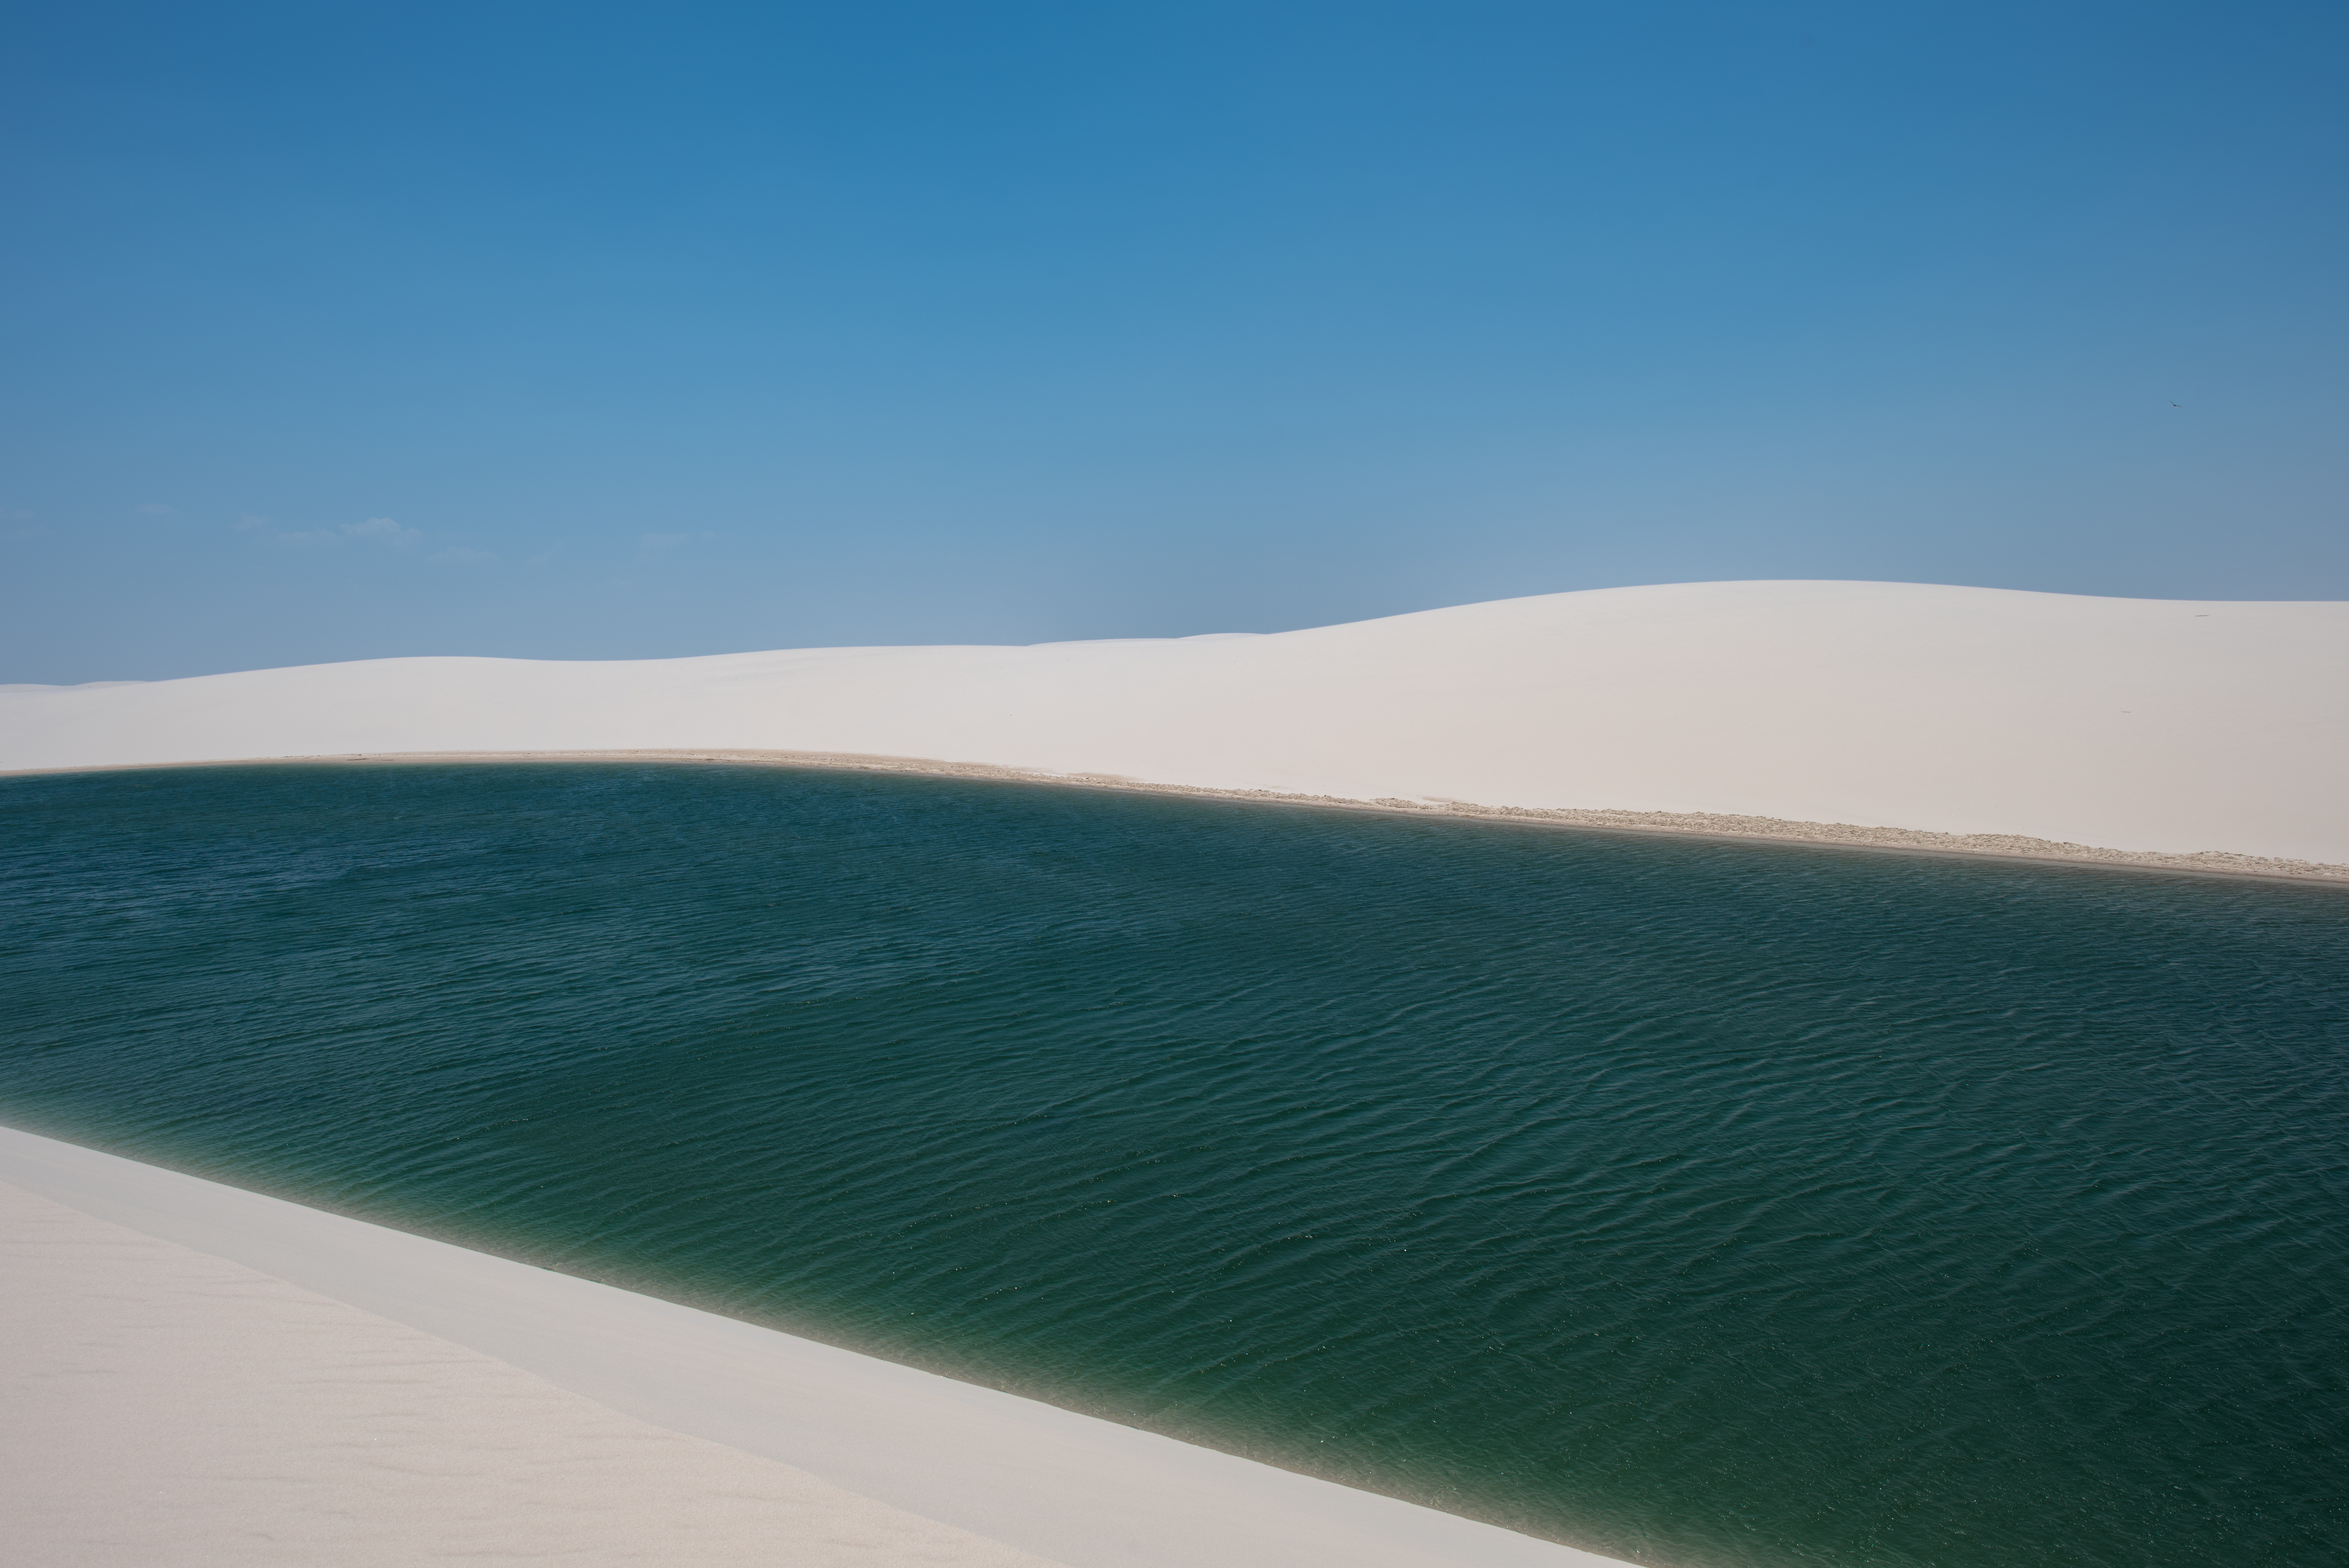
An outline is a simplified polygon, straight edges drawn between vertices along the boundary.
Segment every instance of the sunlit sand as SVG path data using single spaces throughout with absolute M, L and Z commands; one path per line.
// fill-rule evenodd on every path
M 835 647 L 653 661 L 574 663 L 455 657 L 385 659 L 90 688 L 18 688 L 0 694 L 0 769 L 30 769 L 354 754 L 733 751 L 898 758 L 1220 791 L 1256 791 L 1425 808 L 1624 813 L 1623 824 L 1846 840 L 1884 833 L 1975 836 L 1985 851 L 2200 854 L 2349 863 L 2349 604 L 2147 601 L 1904 584 L 1790 582 L 1617 589 L 1510 600 L 1279 634 L 1000 646 Z

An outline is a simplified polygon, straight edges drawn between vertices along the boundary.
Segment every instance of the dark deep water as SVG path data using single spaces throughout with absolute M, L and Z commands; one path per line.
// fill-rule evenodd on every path
M 0 780 L 0 1119 L 682 1300 L 1660 1565 L 2338 1565 L 2349 1548 L 2349 896 L 2333 890 L 1552 831 L 974 782 L 701 766 L 563 765 L 218 768 Z

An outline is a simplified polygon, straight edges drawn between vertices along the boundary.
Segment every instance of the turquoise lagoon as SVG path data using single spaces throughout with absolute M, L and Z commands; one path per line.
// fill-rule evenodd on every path
M 23 1127 L 666 1296 L 1667 1568 L 2318 1565 L 2349 1556 L 2349 891 L 1593 833 L 947 779 L 711 766 L 547 765 L 209 768 L 0 780 L 1 1117 Z

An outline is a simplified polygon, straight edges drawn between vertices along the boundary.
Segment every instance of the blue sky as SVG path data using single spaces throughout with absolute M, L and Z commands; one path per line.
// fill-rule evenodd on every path
M 2349 598 L 2346 154 L 2349 13 L 2335 5 L 1063 4 L 118 5 L 0 5 L 0 680 L 77 682 L 422 652 L 618 658 L 839 643 L 1020 641 L 1288 628 L 1510 595 L 1650 582 L 1786 576 L 1901 579 L 2147 596 Z

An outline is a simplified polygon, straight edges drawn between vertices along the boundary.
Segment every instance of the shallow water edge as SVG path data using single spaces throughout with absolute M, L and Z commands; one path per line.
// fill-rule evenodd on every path
M 584 751 L 518 751 L 376 753 L 110 765 L 67 769 L 0 769 L 0 778 L 171 769 L 306 764 L 421 765 L 550 762 L 648 762 L 711 763 L 1035 783 L 1068 788 L 1281 805 L 1298 805 L 1425 818 L 1451 818 L 1598 832 L 1655 834 L 1714 841 L 1771 843 L 2191 875 L 2349 885 L 2349 865 L 2213 851 L 2181 852 L 2121 850 L 2008 834 L 1968 834 L 1715 813 L 1678 813 L 1629 810 L 1496 807 L 1459 800 L 1354 798 L 1151 782 L 1115 775 L 1052 773 L 988 764 L 836 752 L 699 748 Z

